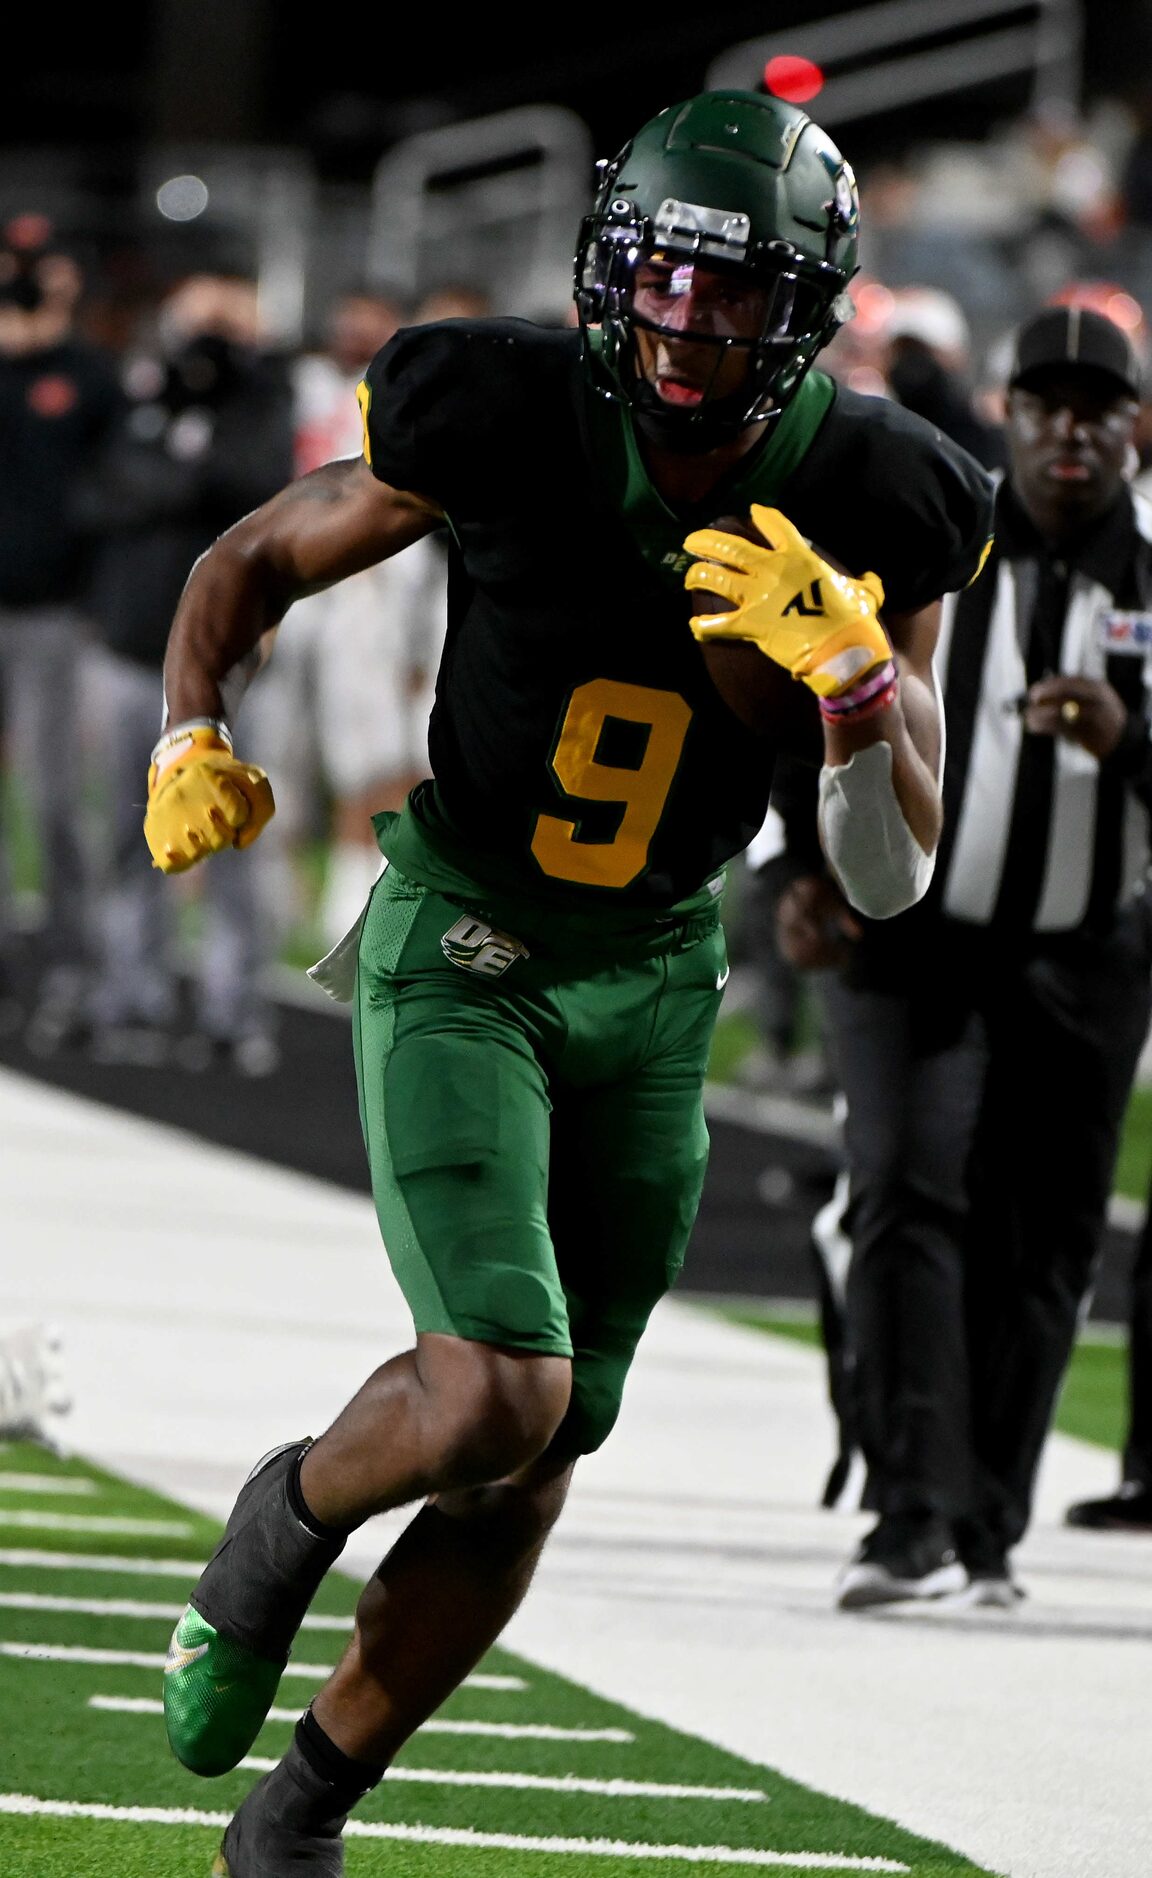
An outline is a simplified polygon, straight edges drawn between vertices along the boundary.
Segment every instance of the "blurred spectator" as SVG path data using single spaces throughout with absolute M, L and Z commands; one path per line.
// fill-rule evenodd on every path
M 295 467 L 300 475 L 343 456 L 358 454 L 361 448 L 361 429 L 355 390 L 368 362 L 400 326 L 404 315 L 398 302 L 388 293 L 369 287 L 356 287 L 339 294 L 328 311 L 321 349 L 305 353 L 292 367 L 295 404 Z
M 854 391 L 873 396 L 891 396 L 891 390 L 886 377 L 886 324 L 894 305 L 894 296 L 891 290 L 872 275 L 861 273 L 850 283 L 849 291 L 855 310 L 852 318 L 841 327 L 821 356 L 821 368 Z
M 437 539 L 428 537 L 401 554 L 292 607 L 279 633 L 273 671 L 283 736 L 290 735 L 294 774 L 286 831 L 298 843 L 307 831 L 321 785 L 330 794 L 330 840 L 318 922 L 324 943 L 333 944 L 356 920 L 381 863 L 371 819 L 376 812 L 400 807 L 412 786 L 428 773 L 427 728 L 446 620 L 446 556 Z M 297 366 L 297 467 L 301 473 L 335 457 L 360 454 L 363 430 L 355 391 L 368 363 L 400 325 L 401 311 L 387 295 L 356 292 L 339 297 L 329 315 L 323 352 L 304 358 Z M 489 310 L 485 295 L 464 285 L 438 288 L 417 310 L 412 322 L 477 316 Z
M 156 1061 L 165 1054 L 180 1019 L 178 963 L 173 946 L 177 905 L 171 884 L 154 871 L 141 832 L 140 780 L 162 721 L 162 666 L 170 619 L 192 564 L 223 530 L 278 490 L 292 472 L 291 396 L 283 362 L 263 351 L 254 284 L 241 278 L 200 274 L 177 286 L 160 308 L 156 347 L 132 360 L 126 374 L 132 404 L 85 481 L 80 513 L 95 542 L 91 608 L 106 655 L 102 676 L 103 734 L 113 853 L 99 921 L 100 965 L 90 1007 L 94 1051 L 106 1060 Z M 254 1073 L 271 1066 L 274 1053 L 261 975 L 272 939 L 259 898 L 260 870 L 228 853 L 203 881 L 205 927 L 197 954 L 194 1031 L 179 1047 L 188 1066 L 220 1061 Z
M 1020 333 L 1009 399 L 1010 473 L 997 494 L 996 539 L 982 577 L 948 604 L 938 663 L 945 694 L 944 830 L 932 888 L 922 905 L 882 925 L 864 922 L 842 973 L 827 982 L 830 1040 L 847 1103 L 849 1269 L 844 1366 L 836 1393 L 850 1402 L 880 1519 L 839 1582 L 845 1609 L 964 1590 L 970 1602 L 1010 1609 L 1018 1595 L 1009 1556 L 1028 1524 L 1035 1470 L 1098 1251 L 1122 1119 L 1152 1005 L 1152 911 L 1139 890 L 1147 878 L 1152 770 L 1147 624 L 1152 614 L 1152 517 L 1124 482 L 1140 386 L 1137 361 L 1122 331 L 1089 309 L 1043 312 Z M 834 964 L 848 934 L 837 886 L 813 868 L 784 896 L 781 939 L 795 963 Z
M 39 953 L 45 967 L 29 1040 L 48 1048 L 74 1024 L 82 1004 L 87 946 L 87 873 L 81 827 L 82 800 L 77 712 L 85 633 L 80 604 L 85 572 L 85 539 L 73 523 L 73 492 L 76 479 L 103 443 L 121 408 L 115 370 L 104 354 L 74 335 L 74 318 L 83 283 L 79 267 L 56 243 L 52 226 L 40 215 L 21 215 L 0 230 L 0 606 L 0 729 L 14 785 L 3 793 L 0 816 L 10 815 L 17 802 L 28 810 L 37 846 L 45 913 Z M 0 976 L 5 973 L 12 934 L 9 868 L 0 818 Z
M 963 446 L 987 468 L 999 467 L 1004 460 L 1000 435 L 976 414 L 969 385 L 970 343 L 968 323 L 960 307 L 952 296 L 930 287 L 915 286 L 896 289 L 884 330 L 887 346 L 886 376 L 893 396 Z
M 421 300 L 413 319 L 412 324 L 427 324 L 449 319 L 477 319 L 489 317 L 493 310 L 490 297 L 484 289 L 466 282 L 447 282 L 431 291 Z
M 749 1006 L 758 1038 L 739 1066 L 738 1079 L 747 1087 L 807 1097 L 832 1093 L 821 1033 L 822 1026 L 820 1001 L 811 995 L 811 975 L 797 970 L 780 948 L 777 919 L 781 898 L 809 862 L 798 860 L 779 810 L 772 805 L 760 831 L 745 852 L 746 872 L 740 884 L 734 949 L 746 956 L 751 986 Z

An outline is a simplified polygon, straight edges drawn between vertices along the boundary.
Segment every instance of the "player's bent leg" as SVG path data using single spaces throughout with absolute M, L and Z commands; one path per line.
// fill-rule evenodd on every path
M 533 1355 L 435 1335 L 376 1371 L 320 1443 L 295 1443 L 266 1457 L 249 1479 L 172 1638 L 164 1684 L 166 1726 L 174 1754 L 189 1770 L 207 1777 L 227 1772 L 249 1751 L 271 1705 L 295 1636 L 323 1575 L 339 1554 L 348 1533 L 370 1516 L 428 1494 L 499 1480 L 534 1459 L 549 1443 L 568 1407 L 571 1368 L 567 1358 Z
M 173 1633 L 164 1673 L 164 1711 L 169 1742 L 176 1757 L 193 1772 L 210 1777 L 231 1770 L 250 1748 L 271 1704 L 298 1627 L 322 1578 L 343 1547 L 346 1537 L 310 1519 L 298 1493 L 299 1461 L 309 1442 L 290 1443 L 264 1457 L 248 1477 L 219 1543 Z
M 307 1503 L 321 1520 L 335 1526 L 353 1526 L 372 1513 L 427 1495 L 502 1480 L 527 1466 L 547 1449 L 568 1408 L 572 1366 L 567 1356 L 534 1353 L 459 1336 L 420 1334 L 398 1377 L 396 1360 L 377 1370 L 306 1457 L 301 1467 L 301 1484 Z M 404 1478 L 398 1475 L 399 1456 L 405 1460 Z
M 419 1513 L 385 1559 L 359 1601 L 354 1642 L 297 1730 L 290 1749 L 278 1766 L 254 1787 L 228 1827 L 214 1871 L 217 1878 L 281 1878 L 289 1871 L 336 1878 L 343 1872 L 341 1832 L 349 1811 L 381 1777 L 400 1746 L 461 1682 L 504 1627 L 524 1596 L 547 1538 L 564 1503 L 574 1463 L 550 1452 L 506 1482 L 445 1493 Z
M 574 1464 L 571 1458 L 548 1452 L 509 1480 L 440 1495 L 417 1515 L 385 1559 L 359 1601 L 354 1638 L 335 1673 L 313 1704 L 316 1719 L 340 1749 L 357 1761 L 387 1765 L 406 1739 L 456 1688 L 500 1634 L 526 1594 L 548 1536 L 564 1504 Z

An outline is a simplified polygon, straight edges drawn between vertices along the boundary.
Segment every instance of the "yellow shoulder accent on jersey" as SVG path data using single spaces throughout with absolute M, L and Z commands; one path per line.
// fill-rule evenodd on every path
M 366 380 L 362 380 L 358 385 L 356 394 L 362 421 L 363 445 L 363 454 L 366 462 L 371 468 L 371 454 L 369 430 L 369 414 L 371 399 L 371 390 Z
M 995 540 L 995 536 L 990 534 L 981 552 L 976 570 L 966 585 L 969 587 L 974 584 L 982 572 L 986 563 Z

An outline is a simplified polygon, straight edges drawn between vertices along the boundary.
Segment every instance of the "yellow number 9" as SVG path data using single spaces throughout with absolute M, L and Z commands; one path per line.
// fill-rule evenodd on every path
M 579 686 L 572 694 L 552 759 L 552 768 L 566 794 L 589 801 L 621 803 L 625 810 L 616 835 L 606 842 L 577 841 L 578 823 L 543 813 L 537 818 L 531 851 L 546 875 L 580 884 L 614 888 L 628 886 L 646 867 L 649 847 L 657 828 L 680 757 L 692 710 L 678 693 L 599 678 Z M 595 754 L 608 717 L 643 726 L 649 733 L 643 757 L 636 769 L 601 763 Z

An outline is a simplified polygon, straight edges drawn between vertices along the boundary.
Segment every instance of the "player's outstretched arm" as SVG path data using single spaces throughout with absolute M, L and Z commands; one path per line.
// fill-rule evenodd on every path
M 884 585 L 874 573 L 856 579 L 827 562 L 780 512 L 753 505 L 751 517 L 761 541 L 706 528 L 690 536 L 684 546 L 700 557 L 688 571 L 685 584 L 695 596 L 714 594 L 734 610 L 694 616 L 691 627 L 697 639 L 747 639 L 817 695 L 823 724 L 826 756 L 820 784 L 820 832 L 829 863 L 852 905 L 871 917 L 888 917 L 921 899 L 929 882 L 941 824 L 942 716 L 931 663 L 939 626 L 939 602 L 911 614 L 883 616 Z
M 169 719 L 173 724 L 194 716 L 223 715 L 222 680 L 246 658 L 295 601 L 389 557 L 436 528 L 443 521 L 439 507 L 421 496 L 392 489 L 376 479 L 366 462 L 361 458 L 334 462 L 298 479 L 222 535 L 194 566 L 177 609 L 169 639 L 164 676 Z
M 155 865 L 165 872 L 181 871 L 223 847 L 243 847 L 255 840 L 274 811 L 272 792 L 265 773 L 235 757 L 226 721 L 229 697 L 259 658 L 258 649 L 294 601 L 377 563 L 432 531 L 442 519 L 438 506 L 422 497 L 381 484 L 361 458 L 332 463 L 298 480 L 226 532 L 195 565 L 176 611 L 165 661 L 166 730 L 153 754 L 144 831 Z

